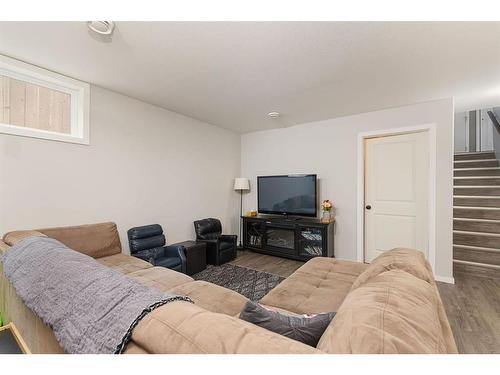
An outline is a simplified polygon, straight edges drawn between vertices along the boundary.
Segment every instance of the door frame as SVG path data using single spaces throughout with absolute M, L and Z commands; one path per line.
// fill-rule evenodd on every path
M 424 125 L 396 128 L 383 129 L 372 131 L 358 133 L 357 148 L 358 161 L 357 168 L 357 261 L 364 262 L 365 258 L 365 243 L 364 222 L 365 174 L 365 139 L 374 138 L 423 132 L 427 133 L 429 145 L 429 174 L 428 197 L 429 212 L 428 221 L 428 260 L 435 274 L 436 229 L 436 183 L 437 179 L 436 154 L 436 146 L 437 142 L 436 137 L 436 124 L 424 124 Z

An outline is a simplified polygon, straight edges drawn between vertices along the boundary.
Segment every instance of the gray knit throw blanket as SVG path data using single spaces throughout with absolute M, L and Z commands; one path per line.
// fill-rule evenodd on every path
M 101 264 L 90 257 L 70 249 L 58 241 L 47 237 L 30 237 L 21 241 L 6 251 L 0 259 L 3 264 L 4 273 L 15 289 L 22 301 L 52 329 L 61 347 L 68 353 L 86 353 L 90 354 L 107 353 L 122 353 L 131 337 L 132 331 L 142 318 L 156 308 L 170 302 L 179 300 L 193 302 L 187 297 L 168 294 L 146 286 L 112 269 Z

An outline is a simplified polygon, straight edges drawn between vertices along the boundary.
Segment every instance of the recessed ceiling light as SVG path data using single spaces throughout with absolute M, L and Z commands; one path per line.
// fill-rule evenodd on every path
M 114 22 L 112 21 L 88 21 L 87 24 L 88 28 L 94 32 L 99 34 L 102 35 L 110 35 L 113 33 L 114 27 Z
M 269 112 L 268 115 L 269 117 L 273 118 L 277 118 L 281 115 L 280 114 L 279 112 Z

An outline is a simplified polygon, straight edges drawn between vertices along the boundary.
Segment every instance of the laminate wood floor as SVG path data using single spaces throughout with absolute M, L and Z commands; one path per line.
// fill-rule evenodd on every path
M 458 349 L 460 353 L 500 353 L 500 279 L 487 277 L 475 276 L 469 273 L 455 272 L 455 285 L 438 282 L 438 287 L 442 298 Z
M 458 348 L 460 353 L 500 353 L 500 278 L 477 277 L 470 274 L 461 272 L 455 274 L 455 285 L 438 282 L 438 286 Z M 246 251 L 239 251 L 236 259 L 230 263 L 237 265 L 282 276 L 287 277 L 305 263 L 302 262 Z

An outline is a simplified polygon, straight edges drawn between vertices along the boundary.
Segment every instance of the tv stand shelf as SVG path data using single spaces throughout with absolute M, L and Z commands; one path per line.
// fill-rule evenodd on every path
M 334 222 L 328 223 L 322 223 L 319 219 L 313 218 L 307 218 L 264 216 L 251 217 L 243 216 L 243 246 L 256 252 L 277 256 L 306 261 L 317 256 L 330 257 L 334 257 Z

